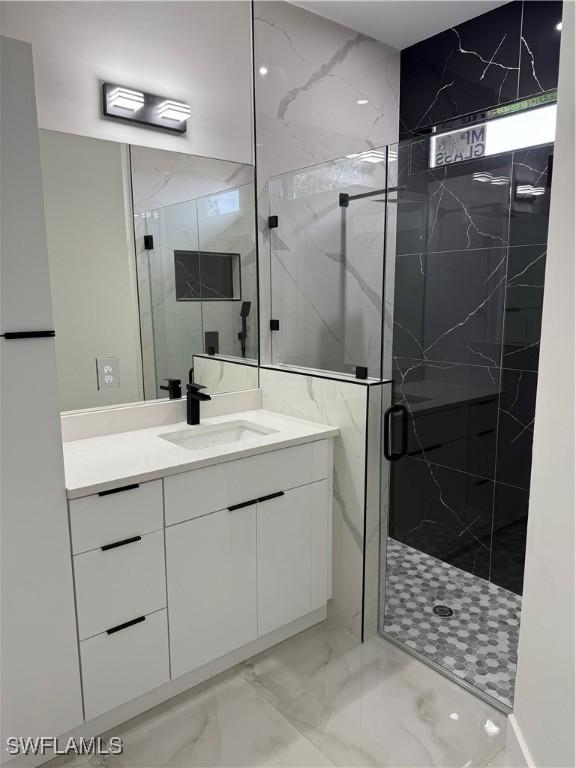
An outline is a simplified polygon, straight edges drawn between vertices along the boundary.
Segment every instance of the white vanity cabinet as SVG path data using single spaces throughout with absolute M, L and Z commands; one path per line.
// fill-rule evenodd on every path
M 168 683 L 180 686 L 179 678 L 189 673 L 213 674 L 212 661 L 222 669 L 278 641 L 278 629 L 287 635 L 320 620 L 330 594 L 331 512 L 332 500 L 332 440 L 321 439 L 198 468 L 143 483 L 136 483 L 69 500 L 69 511 L 85 716 L 89 720 Z
M 331 530 L 331 444 L 327 441 L 320 441 L 227 463 L 207 470 L 220 469 L 220 478 L 211 495 L 207 481 L 207 471 L 203 469 L 165 478 L 165 521 L 178 520 L 186 514 L 191 519 L 168 526 L 166 530 L 167 579 L 172 675 L 176 677 L 214 660 L 310 613 L 326 604 L 329 596 L 329 576 L 328 555 Z

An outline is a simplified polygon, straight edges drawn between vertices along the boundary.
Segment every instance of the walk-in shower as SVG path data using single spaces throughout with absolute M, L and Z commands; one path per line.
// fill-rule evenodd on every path
M 381 515 L 378 633 L 505 709 L 512 706 L 521 599 L 551 175 L 555 108 L 552 94 L 541 98 L 432 128 L 427 134 L 270 179 L 270 211 L 278 217 L 271 230 L 271 315 L 276 321 L 272 339 L 272 363 L 354 374 L 358 365 L 376 379 L 393 381 L 391 409 L 382 410 L 382 472 L 390 475 Z

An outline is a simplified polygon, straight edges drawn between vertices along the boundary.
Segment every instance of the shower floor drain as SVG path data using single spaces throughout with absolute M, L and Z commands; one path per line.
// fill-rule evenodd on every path
M 443 605 L 438 605 L 433 608 L 433 613 L 438 616 L 443 617 L 450 617 L 454 615 L 454 611 L 450 607 Z

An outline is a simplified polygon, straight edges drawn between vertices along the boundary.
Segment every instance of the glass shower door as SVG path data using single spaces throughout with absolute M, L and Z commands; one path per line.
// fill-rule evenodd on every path
M 429 137 L 407 140 L 390 149 L 388 176 L 398 193 L 389 195 L 387 211 L 387 281 L 393 273 L 394 294 L 386 306 L 392 329 L 384 346 L 384 364 L 393 372 L 395 413 L 388 414 L 397 454 L 390 463 L 390 510 L 382 522 L 386 540 L 382 549 L 380 633 L 505 709 L 512 706 L 519 622 L 537 362 L 546 242 L 551 144 L 432 168 Z M 406 427 L 406 446 L 399 447 Z

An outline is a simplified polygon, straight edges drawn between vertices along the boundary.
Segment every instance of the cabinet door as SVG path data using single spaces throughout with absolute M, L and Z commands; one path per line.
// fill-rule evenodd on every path
M 257 631 L 256 542 L 256 504 L 232 511 L 225 510 L 188 521 L 166 529 L 166 543 L 169 619 L 172 677 L 177 677 L 256 639 Z
M 328 483 L 325 480 L 293 489 L 280 496 L 259 503 L 257 514 L 258 584 L 258 630 L 260 637 L 326 604 L 328 595 L 327 582 L 327 566 L 329 523 L 329 506 Z

